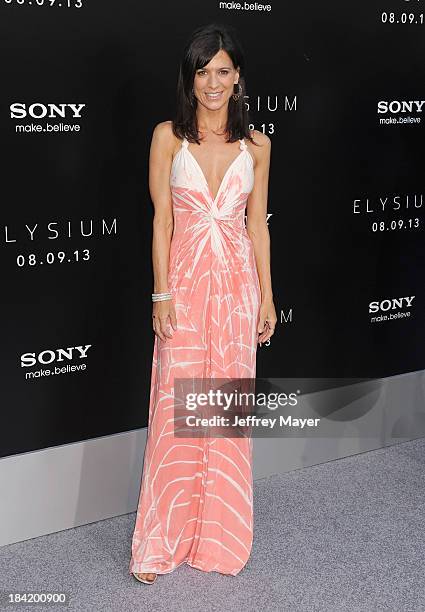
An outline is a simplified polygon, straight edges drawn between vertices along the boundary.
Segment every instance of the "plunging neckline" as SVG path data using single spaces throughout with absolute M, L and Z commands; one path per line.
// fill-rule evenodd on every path
M 241 155 L 247 151 L 247 146 L 245 142 L 241 139 L 239 139 L 240 147 L 241 149 L 237 155 L 230 164 L 227 168 L 220 183 L 218 190 L 215 196 L 213 196 L 204 172 L 201 167 L 199 163 L 188 147 L 189 143 L 185 137 L 182 142 L 182 148 L 184 145 L 186 150 L 195 164 L 204 182 L 213 205 L 216 204 L 218 198 L 221 192 L 223 186 L 227 177 L 234 165 L 241 156 Z M 241 145 L 245 145 L 243 149 Z

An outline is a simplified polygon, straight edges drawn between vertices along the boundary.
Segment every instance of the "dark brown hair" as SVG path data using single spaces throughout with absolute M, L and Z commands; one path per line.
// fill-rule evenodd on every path
M 196 71 L 206 66 L 217 53 L 222 49 L 227 52 L 235 68 L 239 68 L 239 83 L 242 89 L 240 97 L 237 101 L 230 97 L 228 105 L 228 116 L 226 130 L 227 136 L 227 142 L 234 142 L 238 139 L 246 138 L 254 143 L 249 130 L 249 118 L 244 99 L 246 94 L 245 71 L 245 57 L 235 29 L 230 26 L 213 23 L 196 29 L 191 35 L 184 49 L 179 68 L 176 111 L 173 121 L 173 134 L 180 139 L 186 137 L 189 142 L 195 142 L 199 144 L 197 118 L 196 113 L 197 101 L 193 92 L 193 84 Z

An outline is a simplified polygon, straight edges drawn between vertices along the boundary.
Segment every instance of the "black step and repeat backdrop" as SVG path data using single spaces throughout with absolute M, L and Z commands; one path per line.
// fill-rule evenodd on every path
M 214 20 L 237 27 L 247 56 L 247 98 L 253 127 L 273 139 L 268 221 L 270 230 L 273 287 L 279 323 L 271 343 L 259 349 L 257 374 L 262 377 L 384 377 L 425 368 L 423 152 L 425 96 L 424 0 L 366 0 L 359 3 L 273 0 L 253 3 L 183 0 L 179 3 L 95 0 L 0 0 L 1 68 L 1 279 L 1 457 L 133 429 L 147 425 L 150 373 L 154 335 L 151 326 L 151 230 L 153 209 L 147 189 L 148 155 L 153 126 L 173 116 L 178 57 L 191 30 Z

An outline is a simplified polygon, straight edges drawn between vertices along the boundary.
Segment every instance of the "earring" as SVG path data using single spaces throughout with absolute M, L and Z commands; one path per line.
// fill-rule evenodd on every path
M 242 88 L 241 84 L 239 82 L 233 85 L 235 89 L 235 85 L 238 85 L 238 91 L 239 92 L 235 93 L 235 90 L 233 94 L 232 95 L 232 99 L 233 97 L 234 101 L 238 101 L 243 91 Z

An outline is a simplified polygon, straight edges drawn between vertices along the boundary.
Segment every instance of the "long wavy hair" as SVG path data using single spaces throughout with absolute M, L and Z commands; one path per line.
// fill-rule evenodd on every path
M 206 66 L 217 53 L 222 49 L 227 52 L 235 68 L 239 68 L 239 83 L 242 89 L 239 99 L 235 101 L 231 95 L 228 104 L 228 113 L 226 129 L 227 138 L 226 142 L 234 142 L 239 139 L 245 138 L 256 144 L 250 134 L 249 127 L 249 118 L 244 99 L 246 93 L 245 70 L 245 60 L 244 53 L 234 27 L 215 23 L 197 28 L 192 33 L 183 51 L 179 69 L 176 97 L 176 112 L 172 124 L 173 132 L 176 137 L 200 144 L 196 111 L 197 101 L 193 91 L 193 85 L 196 71 Z

